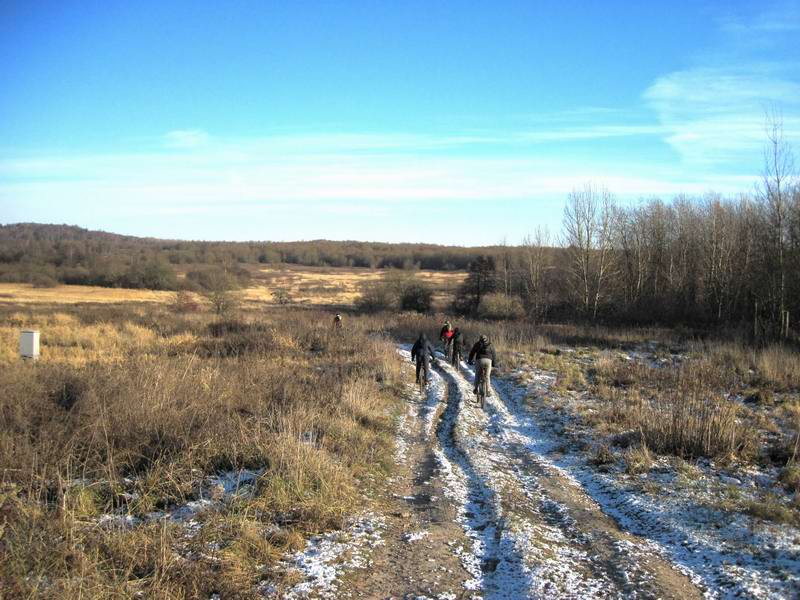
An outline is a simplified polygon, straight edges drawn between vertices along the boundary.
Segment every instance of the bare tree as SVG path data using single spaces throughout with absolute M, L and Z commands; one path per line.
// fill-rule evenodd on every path
M 793 154 L 783 135 L 783 122 L 780 114 L 773 112 L 766 115 L 766 123 L 767 143 L 764 152 L 764 171 L 759 195 L 765 209 L 771 244 L 773 248 L 776 271 L 773 284 L 775 307 L 781 316 L 786 309 L 787 267 L 786 257 L 790 230 L 793 180 L 795 176 Z
M 573 292 L 583 312 L 596 320 L 600 302 L 604 297 L 612 263 L 611 259 L 612 223 L 615 213 L 615 206 L 613 197 L 607 189 L 588 183 L 581 189 L 575 189 L 569 194 L 563 220 L 564 234 L 564 242 L 570 257 L 570 276 Z
M 729 310 L 733 297 L 733 283 L 735 275 L 738 240 L 736 236 L 737 228 L 735 209 L 728 204 L 724 204 L 718 195 L 710 195 L 706 200 L 705 207 L 704 250 L 705 278 L 716 320 L 720 321 L 729 314 Z
M 536 227 L 533 236 L 525 236 L 522 245 L 523 257 L 521 262 L 520 275 L 522 292 L 529 315 L 535 319 L 543 319 L 546 315 L 549 308 L 549 297 L 550 291 L 547 284 L 547 275 L 554 268 L 549 247 L 551 242 L 549 231 L 546 227 Z
M 621 211 L 615 225 L 615 243 L 620 251 L 624 300 L 626 306 L 638 305 L 642 300 L 646 283 L 649 277 L 648 271 L 651 261 L 650 255 L 652 247 L 647 238 L 647 213 L 644 208 L 640 207 L 629 211 Z

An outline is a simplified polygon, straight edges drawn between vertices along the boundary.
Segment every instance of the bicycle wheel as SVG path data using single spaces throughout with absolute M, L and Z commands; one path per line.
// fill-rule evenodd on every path
M 423 366 L 420 371 L 420 375 L 418 381 L 419 389 L 421 394 L 425 394 L 427 388 L 428 378 L 428 367 Z

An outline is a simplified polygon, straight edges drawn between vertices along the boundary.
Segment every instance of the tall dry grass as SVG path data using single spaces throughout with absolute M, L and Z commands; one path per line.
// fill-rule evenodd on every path
M 225 597 L 253 597 L 259 579 L 279 576 L 268 569 L 283 552 L 300 547 L 304 533 L 336 526 L 361 503 L 358 488 L 366 477 L 388 472 L 391 465 L 398 360 L 392 346 L 351 321 L 342 333 L 330 331 L 330 315 L 308 311 L 276 310 L 221 322 L 204 313 L 186 317 L 160 309 L 126 311 L 125 306 L 5 314 L 1 331 L 5 346 L 13 328 L 39 326 L 45 343 L 41 361 L 21 363 L 5 350 L 0 365 L 0 467 L 1 587 L 4 597 L 129 597 L 196 598 L 218 593 Z M 138 517 L 197 498 L 200 476 L 237 469 L 262 470 L 254 495 L 199 516 L 199 529 L 189 538 L 177 523 L 157 522 L 126 529 L 99 526 L 97 517 L 112 512 Z
M 726 398 L 693 390 L 676 390 L 673 395 L 656 396 L 636 407 L 628 417 L 628 421 L 634 430 L 641 432 L 642 440 L 647 447 L 660 454 L 670 454 L 686 459 L 705 457 L 729 459 L 741 458 L 750 459 L 755 451 L 755 438 L 747 425 L 739 419 L 741 408 Z
M 782 422 L 787 420 L 772 402 L 772 390 L 787 390 L 797 386 L 791 366 L 797 359 L 796 353 L 787 347 L 752 349 L 726 343 L 706 346 L 706 352 L 690 354 L 676 366 L 656 366 L 640 361 L 627 361 L 603 353 L 594 363 L 590 370 L 595 392 L 602 401 L 595 421 L 635 430 L 650 448 L 660 453 L 689 458 L 706 457 L 745 460 L 761 459 L 769 461 L 776 450 L 773 445 L 786 446 L 786 441 L 780 436 Z M 785 448 L 776 453 L 785 456 Z

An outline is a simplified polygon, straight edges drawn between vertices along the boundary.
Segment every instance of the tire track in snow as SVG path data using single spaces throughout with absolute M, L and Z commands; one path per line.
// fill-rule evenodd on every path
M 461 396 L 451 388 L 447 397 L 447 406 L 437 431 L 440 446 L 437 450 L 437 458 L 448 486 L 446 494 L 459 504 L 458 519 L 472 543 L 472 553 L 462 555 L 462 564 L 473 575 L 473 580 L 467 583 L 466 588 L 481 592 L 484 598 L 528 598 L 533 584 L 530 572 L 525 566 L 517 538 L 506 527 L 501 505 L 494 489 L 487 484 L 485 477 L 474 465 L 470 452 L 465 446 L 460 424 L 460 417 L 464 410 Z M 438 373 L 434 373 L 435 378 L 442 379 Z
M 492 425 L 482 410 L 469 399 L 472 394 L 471 386 L 451 365 L 440 363 L 439 367 L 446 375 L 451 391 L 449 399 L 452 425 L 443 420 L 443 425 L 453 428 L 452 443 L 456 451 L 461 453 L 470 467 L 472 478 L 486 488 L 485 496 L 491 500 L 493 518 L 502 543 L 496 546 L 495 556 L 487 555 L 483 558 L 496 561 L 497 568 L 492 577 L 484 578 L 482 589 L 486 597 L 543 598 L 580 598 L 613 596 L 614 584 L 592 560 L 583 546 L 563 533 L 561 516 L 554 520 L 553 513 L 558 512 L 556 503 L 549 503 L 549 511 L 542 511 L 537 500 L 518 478 L 504 448 L 488 433 Z M 448 439 L 442 439 L 443 450 L 448 447 Z M 514 585 L 515 592 L 508 592 L 509 585 Z
M 427 397 L 423 413 L 427 432 L 431 432 L 433 427 L 433 417 L 440 402 L 446 402 L 446 407 L 436 428 L 436 444 L 433 450 L 445 485 L 445 495 L 456 504 L 457 519 L 471 543 L 470 552 L 460 548 L 453 548 L 460 556 L 462 565 L 472 578 L 463 585 L 468 590 L 478 592 L 485 598 L 526 598 L 529 587 L 525 574 L 520 572 L 508 573 L 521 565 L 521 557 L 517 556 L 513 545 L 509 546 L 508 540 L 503 540 L 501 518 L 496 512 L 496 503 L 491 489 L 487 487 L 470 462 L 468 457 L 455 443 L 455 430 L 461 408 L 458 396 L 449 392 L 444 379 L 435 369 L 431 369 Z M 404 346 L 397 351 L 405 358 L 410 359 L 410 355 Z M 494 579 L 504 577 L 503 586 L 492 585 Z M 499 588 L 498 594 L 491 593 Z
M 495 452 L 501 455 L 504 462 L 494 459 L 500 471 L 506 470 L 526 498 L 531 509 L 530 520 L 541 538 L 550 542 L 533 566 L 536 578 L 554 581 L 559 597 L 579 597 L 700 598 L 704 593 L 697 587 L 700 579 L 694 571 L 672 562 L 659 544 L 623 531 L 614 519 L 608 516 L 582 485 L 535 451 L 536 446 L 530 441 L 539 431 L 526 413 L 509 404 L 508 383 L 501 381 L 487 401 L 484 430 L 493 441 Z M 471 396 L 474 371 L 462 363 L 459 372 L 448 364 L 442 367 L 464 396 Z M 542 590 L 551 596 L 554 589 L 550 586 Z M 497 387 L 502 387 L 502 393 L 497 394 Z M 512 513 L 518 512 L 512 503 Z
M 584 559 L 611 581 L 619 597 L 672 597 L 676 598 L 699 597 L 703 594 L 698 588 L 701 581 L 699 576 L 685 565 L 672 563 L 660 545 L 650 540 L 637 537 L 621 529 L 618 524 L 580 483 L 557 467 L 535 450 L 541 442 L 541 433 L 531 417 L 510 401 L 511 393 L 508 382 L 494 379 L 494 396 L 487 401 L 488 430 L 505 452 L 510 464 L 530 499 L 538 501 L 541 513 L 549 517 L 549 523 L 560 528 L 566 538 L 585 550 Z M 466 368 L 468 381 L 474 381 L 474 370 Z

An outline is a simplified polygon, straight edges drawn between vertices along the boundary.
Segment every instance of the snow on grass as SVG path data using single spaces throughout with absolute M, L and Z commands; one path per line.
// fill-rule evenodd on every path
M 405 542 L 410 543 L 418 541 L 430 536 L 430 531 L 415 531 L 417 532 L 412 532 L 404 534 L 403 539 Z
M 119 512 L 105 514 L 99 517 L 97 524 L 104 527 L 125 528 L 130 528 L 164 519 L 170 522 L 184 525 L 190 534 L 200 526 L 194 517 L 207 510 L 221 508 L 224 504 L 236 498 L 247 497 L 254 493 L 257 480 L 263 471 L 239 470 L 203 477 L 197 487 L 199 497 L 180 505 L 176 505 L 164 510 L 151 512 L 143 517 L 138 517 L 125 513 L 123 508 Z
M 381 516 L 369 513 L 352 520 L 345 529 L 312 537 L 307 541 L 306 548 L 285 560 L 283 565 L 290 570 L 296 571 L 302 581 L 278 596 L 276 590 L 264 590 L 265 595 L 287 599 L 316 598 L 338 598 L 338 581 L 343 573 L 350 570 L 366 568 L 370 565 L 370 556 L 373 549 L 383 543 L 382 532 L 385 527 L 385 519 Z

